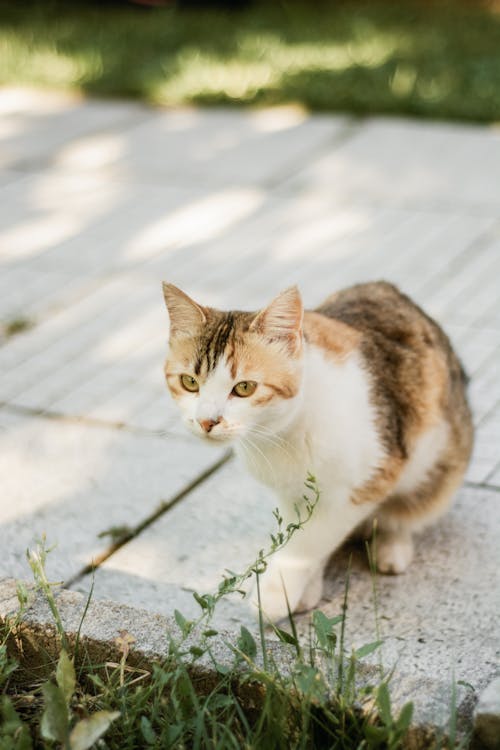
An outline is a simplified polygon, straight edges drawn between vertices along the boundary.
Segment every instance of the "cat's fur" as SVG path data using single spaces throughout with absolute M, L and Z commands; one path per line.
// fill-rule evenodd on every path
M 259 313 L 233 311 L 223 312 L 199 305 L 170 283 L 163 286 L 170 319 L 170 344 L 165 370 L 168 385 L 189 427 L 199 436 L 215 442 L 233 441 L 252 473 L 276 491 L 284 521 L 294 521 L 308 471 L 316 476 L 321 495 L 311 519 L 272 560 L 260 583 L 263 611 L 275 621 L 287 614 L 284 586 L 292 610 L 314 607 L 321 598 L 323 571 L 330 554 L 356 529 L 370 529 L 377 518 L 377 564 L 380 572 L 403 573 L 413 557 L 413 532 L 424 527 L 445 512 L 464 475 L 472 447 L 473 427 L 465 392 L 467 378 L 444 332 L 420 308 L 388 282 L 360 284 L 332 295 L 317 310 L 304 312 L 297 288 L 287 289 Z M 241 399 L 231 391 L 240 380 L 258 383 L 254 394 Z M 181 374 L 192 375 L 199 385 L 198 393 L 187 392 L 180 383 Z

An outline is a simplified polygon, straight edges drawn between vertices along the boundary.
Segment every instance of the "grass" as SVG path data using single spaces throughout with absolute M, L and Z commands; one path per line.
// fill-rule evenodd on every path
M 284 527 L 279 511 L 275 511 L 277 529 L 267 550 L 262 550 L 242 574 L 227 571 L 214 594 L 193 594 L 200 607 L 200 617 L 191 621 L 175 610 L 178 633 L 169 635 L 169 650 L 164 662 L 138 665 L 133 656 L 134 637 L 122 630 L 115 640 L 114 660 L 96 661 L 80 633 L 92 594 L 91 590 L 77 632 L 69 637 L 58 609 L 55 584 L 48 581 L 45 570 L 47 550 L 43 539 L 28 556 L 37 590 L 42 593 L 51 612 L 56 636 L 56 659 L 39 647 L 40 663 L 23 662 L 24 644 L 32 653 L 37 631 L 23 630 L 23 618 L 34 592 L 18 584 L 19 613 L 0 624 L 0 750 L 91 750 L 136 750 L 140 748 L 191 750 L 326 750 L 403 750 L 413 715 L 413 703 L 407 703 L 396 716 L 391 702 L 390 679 L 379 658 L 378 668 L 370 665 L 371 683 L 367 682 L 367 670 L 360 671 L 360 663 L 381 648 L 375 576 L 373 580 L 376 640 L 349 652 L 345 637 L 348 612 L 349 578 L 348 568 L 341 612 L 332 618 L 317 610 L 311 614 L 307 639 L 299 639 L 291 611 L 286 631 L 269 623 L 283 650 L 280 659 L 269 645 L 263 611 L 259 608 L 259 638 L 255 638 L 244 625 L 232 641 L 212 628 L 212 618 L 221 599 L 239 591 L 252 576 L 258 585 L 270 557 L 309 521 L 320 496 L 313 476 L 306 481 L 307 491 L 297 509 L 297 521 Z M 428 745 L 429 750 L 465 750 L 467 738 L 458 739 L 456 696 L 454 684 L 448 729 Z M 234 660 L 219 663 L 213 640 L 223 638 Z M 370 568 L 375 574 L 375 538 L 367 548 Z
M 147 11 L 121 4 L 108 5 L 58 0 L 27 0 L 22 3 L 0 0 L 0 83 L 61 87 L 94 95 L 132 97 L 161 105 L 206 104 L 268 105 L 296 102 L 311 110 L 350 112 L 360 114 L 383 113 L 477 121 L 500 121 L 500 13 L 497 5 L 471 0 L 430 0 L 394 2 L 390 0 L 284 0 L 273 2 L 256 1 L 243 10 L 230 12 L 214 9 L 183 10 L 174 6 Z
M 174 612 L 180 634 L 170 639 L 169 653 L 164 662 L 137 669 L 129 660 L 134 639 L 124 630 L 116 640 L 120 655 L 119 662 L 96 663 L 89 655 L 83 642 L 68 639 L 58 609 L 53 586 L 45 575 L 46 548 L 43 542 L 28 556 L 37 586 L 48 603 L 59 639 L 59 654 L 48 681 L 18 665 L 12 655 L 22 640 L 20 625 L 30 594 L 19 586 L 20 613 L 0 634 L 0 746 L 4 750 L 32 750 L 59 747 L 69 750 L 85 750 L 96 745 L 107 750 L 133 750 L 137 748 L 193 748 L 223 750 L 274 748 L 281 750 L 312 750 L 329 747 L 344 750 L 385 748 L 391 750 L 400 748 L 412 718 L 412 705 L 408 703 L 396 717 L 392 709 L 387 677 L 380 671 L 375 684 L 359 686 L 358 663 L 381 646 L 379 639 L 349 654 L 345 643 L 348 585 L 347 581 L 343 611 L 333 618 L 319 611 L 313 613 L 308 644 L 300 643 L 290 614 L 288 631 L 275 627 L 273 631 L 289 654 L 285 667 L 274 659 L 266 641 L 263 615 L 260 611 L 260 638 L 256 639 L 244 626 L 228 646 L 234 657 L 233 665 L 219 664 L 211 643 L 218 636 L 210 622 L 220 599 L 239 590 L 252 574 L 258 578 L 265 569 L 269 556 L 282 547 L 310 517 L 319 496 L 314 482 L 309 480 L 300 518 L 285 528 L 277 515 L 278 529 L 267 552 L 260 551 L 256 560 L 241 574 L 228 573 L 214 595 L 195 595 L 201 612 L 197 621 L 189 621 L 178 611 Z M 208 658 L 217 677 L 209 686 L 195 663 Z

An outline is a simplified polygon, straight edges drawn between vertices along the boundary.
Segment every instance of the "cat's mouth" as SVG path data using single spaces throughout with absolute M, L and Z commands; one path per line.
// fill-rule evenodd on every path
M 188 425 L 191 431 L 198 437 L 206 442 L 217 443 L 227 443 L 235 441 L 238 436 L 238 430 L 218 423 L 208 430 L 204 428 L 194 419 L 188 419 Z
M 222 431 L 211 431 L 209 434 L 202 431 L 196 433 L 207 442 L 216 442 L 225 443 L 234 441 L 235 437 L 234 433 Z

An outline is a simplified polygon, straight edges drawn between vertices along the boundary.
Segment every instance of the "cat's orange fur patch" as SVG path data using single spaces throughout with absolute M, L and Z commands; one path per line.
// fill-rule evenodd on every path
M 361 336 L 360 332 L 340 321 L 332 319 L 313 311 L 306 311 L 304 315 L 303 328 L 306 340 L 312 344 L 323 349 L 327 355 L 331 355 L 337 359 L 343 359 L 356 349 L 358 348 Z
M 251 401 L 255 405 L 261 405 L 269 402 L 276 397 L 287 399 L 293 398 L 297 393 L 300 386 L 300 370 L 297 366 L 296 359 L 291 357 L 284 357 L 280 345 L 264 342 L 258 334 L 250 334 L 247 341 L 236 345 L 234 355 L 235 368 L 237 373 L 245 374 L 245 379 L 256 380 L 260 385 L 256 397 Z M 262 395 L 258 392 L 264 388 L 268 391 Z

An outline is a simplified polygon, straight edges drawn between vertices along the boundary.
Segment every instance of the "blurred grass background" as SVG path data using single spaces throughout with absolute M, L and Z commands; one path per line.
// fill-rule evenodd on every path
M 13 2 L 0 0 L 0 83 L 37 85 L 78 90 L 92 95 L 134 97 L 157 104 L 172 105 L 187 103 L 253 105 L 298 102 L 310 110 L 405 114 L 427 117 L 479 121 L 500 120 L 500 4 L 469 0 L 442 1 L 380 0 L 281 0 L 256 1 L 239 10 L 202 7 L 190 10 L 173 5 L 147 10 L 125 4 L 54 0 Z

